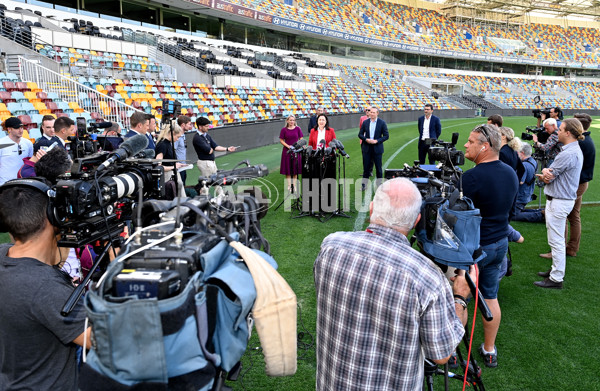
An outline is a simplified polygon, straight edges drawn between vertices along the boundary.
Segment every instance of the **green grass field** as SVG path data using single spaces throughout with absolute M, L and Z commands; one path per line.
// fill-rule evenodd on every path
M 596 359 L 600 354 L 598 344 L 600 323 L 597 316 L 600 303 L 596 288 L 599 275 L 592 237 L 600 215 L 600 209 L 594 206 L 600 202 L 600 186 L 593 180 L 584 198 L 585 206 L 582 211 L 583 231 L 582 245 L 577 258 L 568 258 L 565 287 L 562 291 L 544 290 L 532 284 L 539 279 L 535 272 L 549 268 L 550 262 L 537 256 L 548 251 L 545 226 L 541 224 L 516 223 L 512 224 L 525 238 L 525 244 L 510 244 L 514 265 L 514 274 L 502 281 L 499 296 L 502 312 L 502 322 L 497 340 L 499 355 L 499 366 L 495 369 L 483 368 L 483 380 L 487 390 L 567 390 L 600 389 L 600 381 L 595 371 Z M 291 219 L 289 213 L 282 208 L 275 212 L 272 208 L 262 222 L 263 233 L 271 244 L 272 254 L 280 266 L 279 271 L 295 291 L 299 305 L 298 331 L 302 336 L 298 352 L 298 370 L 295 376 L 283 378 L 270 378 L 265 375 L 258 339 L 254 334 L 243 362 L 246 371 L 241 381 L 230 383 L 235 390 L 314 390 L 316 361 L 314 343 L 316 315 L 316 306 L 312 270 L 322 239 L 331 232 L 364 229 L 368 222 L 364 213 L 350 212 L 351 219 L 335 218 L 323 224 L 314 218 Z M 405 162 L 411 164 L 416 157 L 416 122 L 389 125 L 390 138 L 385 144 L 384 167 L 400 169 Z M 267 178 L 281 190 L 285 188 L 283 177 L 278 172 L 281 149 L 280 144 L 232 154 L 218 159 L 219 169 L 232 168 L 238 161 L 249 159 L 252 164 L 266 164 L 271 172 Z M 356 128 L 336 132 L 352 158 L 347 161 L 347 178 L 358 178 L 363 170 Z M 458 148 L 462 150 L 471 129 L 485 120 L 480 118 L 443 120 L 443 139 L 449 142 L 452 132 L 460 132 Z M 519 136 L 527 125 L 535 125 L 534 117 L 505 118 L 506 126 L 512 127 Z M 477 318 L 473 345 L 474 352 L 482 341 L 481 320 Z M 436 389 L 443 389 L 443 378 L 435 378 Z M 462 383 L 450 383 L 450 389 L 460 390 Z M 599 133 L 592 128 L 593 138 L 600 145 Z M 355 206 L 355 192 L 351 191 L 351 206 Z M 473 167 L 468 160 L 463 169 Z
M 562 291 L 546 290 L 534 286 L 533 282 L 539 280 L 535 272 L 549 269 L 550 261 L 540 258 L 538 254 L 548 251 L 545 226 L 541 224 L 513 223 L 526 239 L 524 244 L 510 244 L 513 259 L 514 275 L 502 280 L 499 296 L 502 312 L 502 322 L 497 340 L 499 355 L 499 366 L 495 369 L 483 368 L 483 380 L 487 390 L 600 390 L 600 382 L 596 369 L 599 355 L 600 323 L 598 317 L 600 301 L 596 287 L 600 276 L 593 236 L 600 214 L 600 187 L 594 179 L 584 197 L 585 205 L 582 209 L 583 237 L 580 252 L 576 258 L 568 258 L 565 287 Z M 309 217 L 293 220 L 285 209 L 273 210 L 282 199 L 274 200 L 271 208 L 262 222 L 262 231 L 271 244 L 272 254 L 279 264 L 279 271 L 296 293 L 299 305 L 298 314 L 298 332 L 302 333 L 298 351 L 298 369 L 296 375 L 283 378 L 266 377 L 257 335 L 253 335 L 243 360 L 244 370 L 242 378 L 228 384 L 236 390 L 314 390 L 316 362 L 315 353 L 316 307 L 312 268 L 323 238 L 332 232 L 364 229 L 368 222 L 367 214 L 354 211 L 354 205 L 367 204 L 371 199 L 362 200 L 363 194 L 351 189 L 349 218 L 335 218 L 323 223 Z M 411 164 L 417 156 L 416 135 L 416 122 L 389 125 L 390 139 L 385 143 L 384 168 L 401 168 L 405 162 Z M 274 184 L 280 192 L 286 187 L 283 176 L 278 173 L 282 146 L 278 144 L 251 150 L 238 152 L 218 158 L 219 169 L 231 169 L 239 161 L 249 159 L 252 164 L 266 164 L 271 172 L 265 179 Z M 362 162 L 356 128 L 336 132 L 352 158 L 347 161 L 346 178 L 358 179 L 362 171 Z M 486 121 L 482 118 L 442 120 L 443 130 L 442 139 L 449 141 L 453 132 L 460 132 L 458 147 L 462 151 L 469 132 L 476 125 Z M 519 136 L 526 126 L 536 124 L 533 117 L 505 118 L 505 125 L 513 128 Z M 474 352 L 482 341 L 481 320 L 477 318 L 473 346 Z M 188 185 L 197 179 L 197 169 L 188 174 Z M 434 384 L 437 390 L 443 389 L 443 378 L 437 377 Z M 600 146 L 599 132 L 592 127 L 593 139 Z M 461 390 L 462 383 L 450 383 L 450 390 Z M 473 166 L 468 161 L 463 170 Z M 335 117 L 331 124 L 335 128 Z

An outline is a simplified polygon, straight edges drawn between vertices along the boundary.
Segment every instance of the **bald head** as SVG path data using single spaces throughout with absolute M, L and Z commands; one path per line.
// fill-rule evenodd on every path
M 414 227 L 420 212 L 422 201 L 421 195 L 417 188 L 409 179 L 403 178 L 397 178 L 384 182 L 377 190 L 375 196 L 371 204 L 371 222 L 380 225 L 394 229 L 406 235 Z

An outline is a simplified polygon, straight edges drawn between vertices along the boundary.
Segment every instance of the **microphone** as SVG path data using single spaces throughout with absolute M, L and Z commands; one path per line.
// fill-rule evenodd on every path
M 140 152 L 134 155 L 135 158 L 144 159 L 153 159 L 155 156 L 155 150 L 151 149 L 145 149 Z
M 98 167 L 97 172 L 102 171 L 109 167 L 113 163 L 122 161 L 130 157 L 139 153 L 148 147 L 148 138 L 143 134 L 138 134 L 124 141 L 118 149 L 113 152 L 110 157 L 106 160 Z
M 332 146 L 338 150 L 341 155 L 347 158 L 350 158 L 349 154 L 345 152 L 343 143 L 337 139 L 333 139 L 330 143 L 330 146 Z
M 308 146 L 305 150 L 308 157 L 310 157 L 313 153 L 313 148 L 312 146 Z
M 303 139 L 298 141 L 295 144 L 290 147 L 287 153 L 289 154 L 293 153 L 297 153 L 303 150 L 307 143 L 307 141 Z
M 321 149 L 325 147 L 326 144 L 325 139 L 323 139 L 319 141 L 318 148 L 316 149 Z
M 113 123 L 111 122 L 101 122 L 97 123 L 93 123 L 89 126 L 99 129 L 109 128 L 113 126 Z

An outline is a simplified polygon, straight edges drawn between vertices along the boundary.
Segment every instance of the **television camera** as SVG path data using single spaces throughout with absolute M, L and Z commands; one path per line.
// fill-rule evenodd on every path
M 549 137 L 550 135 L 548 134 L 543 126 L 539 127 L 535 126 L 529 126 L 527 127 L 526 128 L 526 132 L 522 132 L 521 137 L 522 140 L 527 141 L 533 140 L 533 134 L 537 135 L 538 141 L 541 143 L 545 143 Z
M 58 243 L 64 247 L 79 247 L 99 241 L 105 241 L 118 236 L 122 231 L 126 221 L 131 219 L 134 197 L 141 192 L 143 199 L 162 198 L 164 194 L 164 169 L 159 163 L 149 160 L 134 160 L 128 159 L 142 152 L 149 142 L 144 135 L 136 135 L 123 143 L 120 148 L 111 153 L 102 153 L 75 159 L 72 165 L 71 172 L 60 177 L 55 187 L 54 194 L 51 198 L 51 207 L 55 225 L 60 227 L 61 238 Z
M 444 165 L 457 166 L 465 164 L 464 152 L 459 151 L 455 148 L 458 141 L 459 133 L 455 131 L 452 135 L 451 142 L 445 142 L 440 139 L 434 139 L 430 138 L 425 140 L 425 144 L 430 145 L 429 152 L 429 159 L 432 161 L 441 161 Z

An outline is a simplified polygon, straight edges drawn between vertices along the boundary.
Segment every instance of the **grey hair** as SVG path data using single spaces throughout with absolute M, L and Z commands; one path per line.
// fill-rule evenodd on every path
M 550 126 L 557 126 L 557 121 L 553 118 L 547 118 L 547 119 L 543 121 L 543 125 L 544 127 L 547 123 Z
M 481 144 L 488 142 L 493 151 L 499 153 L 501 146 L 501 136 L 497 126 L 490 124 L 483 124 L 475 127 L 472 132 L 478 133 L 478 139 Z M 485 134 L 486 130 L 489 138 L 489 142 Z
M 530 144 L 526 143 L 522 142 L 524 143 L 521 143 L 521 147 L 520 151 L 527 157 L 530 157 L 532 154 L 532 147 Z
M 409 232 L 414 226 L 421 209 L 422 199 L 421 194 L 413 182 L 406 178 L 397 178 L 384 182 L 377 190 L 373 200 L 373 205 L 371 217 L 371 222 L 392 228 Z

